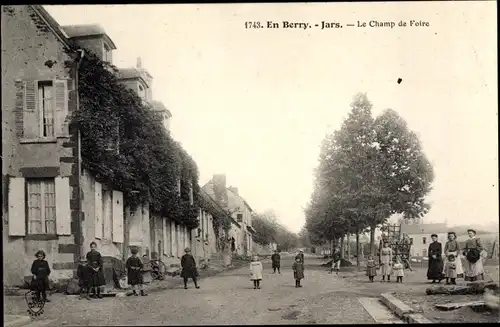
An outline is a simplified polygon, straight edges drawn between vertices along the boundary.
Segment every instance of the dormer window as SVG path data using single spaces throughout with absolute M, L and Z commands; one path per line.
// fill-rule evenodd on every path
M 111 49 L 108 46 L 104 45 L 103 46 L 103 58 L 102 60 L 109 63 L 112 63 Z
M 139 92 L 138 93 L 139 97 L 144 100 L 146 100 L 146 94 L 145 90 L 142 85 L 138 85 Z

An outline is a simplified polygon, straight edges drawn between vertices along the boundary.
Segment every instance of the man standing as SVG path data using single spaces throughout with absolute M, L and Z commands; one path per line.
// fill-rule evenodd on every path
M 186 248 L 185 250 L 185 254 L 182 256 L 181 261 L 181 268 L 182 266 L 181 277 L 183 278 L 184 282 L 184 288 L 187 289 L 187 286 L 188 278 L 192 279 L 194 283 L 196 288 L 198 289 L 200 288 L 198 284 L 197 283 L 198 272 L 196 267 L 196 263 L 194 258 L 191 254 L 191 252 L 190 248 Z
M 276 273 L 276 269 L 280 275 L 281 274 L 280 269 L 280 256 L 277 250 L 275 250 L 273 255 L 271 257 L 272 263 L 273 273 Z

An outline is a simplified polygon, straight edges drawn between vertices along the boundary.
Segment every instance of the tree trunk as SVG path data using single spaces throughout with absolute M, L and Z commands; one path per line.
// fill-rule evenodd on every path
M 356 227 L 356 262 L 358 268 L 360 266 L 359 251 L 359 227 Z
M 341 258 L 344 259 L 345 259 L 344 250 L 344 237 L 342 237 L 340 241 L 340 250 Z
M 375 232 L 376 226 L 377 225 L 373 226 L 374 225 L 370 226 L 370 249 L 369 253 L 372 255 L 374 255 L 375 249 Z
M 347 235 L 347 260 L 350 261 L 351 255 L 350 237 L 350 236 L 349 232 Z

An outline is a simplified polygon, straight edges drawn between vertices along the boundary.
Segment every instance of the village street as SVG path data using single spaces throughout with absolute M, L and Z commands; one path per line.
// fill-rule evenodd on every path
M 358 297 L 363 296 L 362 291 L 349 294 L 349 286 L 345 279 L 328 274 L 325 268 L 319 268 L 320 259 L 306 256 L 306 276 L 302 288 L 295 288 L 292 269 L 292 255 L 282 257 L 282 274 L 272 274 L 270 260 L 264 260 L 264 277 L 261 290 L 254 290 L 250 280 L 247 266 L 200 280 L 201 289 L 195 289 L 191 283 L 187 291 L 180 285 L 173 289 L 152 292 L 146 297 L 114 297 L 88 301 L 79 299 L 75 296 L 65 296 L 61 294 L 53 294 L 51 303 L 47 304 L 45 312 L 39 320 L 52 320 L 50 324 L 54 326 L 68 325 L 73 326 L 102 325 L 183 325 L 206 324 L 266 324 L 343 323 L 350 324 L 375 323 L 358 301 Z M 10 311 L 15 310 L 6 303 L 6 310 Z

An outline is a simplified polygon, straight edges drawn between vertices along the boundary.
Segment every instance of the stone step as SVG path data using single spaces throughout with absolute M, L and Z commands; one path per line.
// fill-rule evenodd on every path
M 376 298 L 362 297 L 357 299 L 365 309 L 370 315 L 375 322 L 381 324 L 403 324 L 404 322 L 399 319 L 386 307 Z

